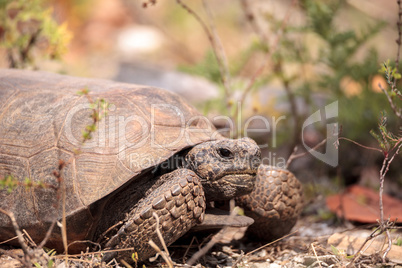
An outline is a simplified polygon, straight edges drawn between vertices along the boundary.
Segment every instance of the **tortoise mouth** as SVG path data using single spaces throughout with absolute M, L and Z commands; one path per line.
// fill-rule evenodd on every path
M 256 177 L 254 173 L 246 173 L 242 174 L 236 173 L 231 174 L 227 174 L 219 179 L 212 182 L 207 182 L 204 186 L 204 190 L 207 197 L 207 200 L 211 201 L 218 200 L 226 200 L 241 196 L 247 194 L 251 193 L 254 188 L 255 181 Z
M 236 173 L 232 174 L 226 174 L 218 180 L 222 182 L 220 183 L 227 183 L 231 185 L 232 187 L 241 188 L 245 188 L 243 189 L 250 192 L 253 190 L 255 181 L 256 175 L 255 173 L 246 173 L 238 174 L 240 173 Z
M 230 177 L 237 178 L 243 178 L 245 179 L 250 176 L 253 177 L 255 177 L 257 173 L 257 170 L 246 170 L 240 171 L 242 170 L 235 170 L 237 171 L 230 172 L 226 172 L 220 176 L 215 179 L 216 181 L 219 180 L 227 178 L 232 178 Z

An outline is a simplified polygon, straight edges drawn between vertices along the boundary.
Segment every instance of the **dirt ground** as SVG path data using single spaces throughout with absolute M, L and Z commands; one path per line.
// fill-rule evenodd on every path
M 394 244 L 384 264 L 380 256 L 384 252 L 379 250 L 377 245 L 384 246 L 383 241 L 374 239 L 368 243 L 363 254 L 352 262 L 355 253 L 371 232 L 373 226 L 355 226 L 351 224 L 335 224 L 328 221 L 319 221 L 315 218 L 310 216 L 304 216 L 298 222 L 288 237 L 269 243 L 257 241 L 252 241 L 246 237 L 236 241 L 229 239 L 241 235 L 241 230 L 226 230 L 221 240 L 227 243 L 218 243 L 197 261 L 193 267 L 272 267 L 402 267 L 402 247 Z M 213 240 L 214 233 L 210 235 L 191 239 L 182 239 L 169 247 L 169 253 L 174 267 L 191 267 L 186 265 L 195 254 L 199 254 L 208 242 Z M 68 265 L 66 265 L 64 255 L 57 256 L 54 260 L 55 267 L 131 267 L 123 263 L 118 264 L 113 261 L 108 264 L 100 263 L 100 254 L 84 254 L 80 257 L 68 257 Z M 0 267 L 25 267 L 14 258 L 3 253 L 0 257 Z M 137 267 L 170 267 L 160 256 L 157 260 L 143 264 L 137 264 Z M 22 255 L 22 249 L 14 249 L 6 251 L 13 255 Z M 347 245 L 338 244 L 341 236 L 348 241 Z M 392 237 L 400 237 L 402 232 L 392 232 Z

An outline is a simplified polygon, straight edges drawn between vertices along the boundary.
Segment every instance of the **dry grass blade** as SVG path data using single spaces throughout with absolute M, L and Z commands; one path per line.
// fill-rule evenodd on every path
M 129 268 L 134 268 L 124 260 L 119 261 L 126 267 Z
M 36 248 L 37 246 L 37 245 L 25 229 L 22 230 L 22 231 L 25 236 L 27 242 L 31 248 Z
M 4 241 L 2 241 L 1 240 L 0 245 L 2 244 L 6 244 L 11 241 L 19 238 L 17 237 L 19 236 L 14 236 L 16 237 L 13 237 Z
M 318 257 L 313 243 L 311 244 L 312 248 L 312 249 L 317 260 L 317 262 L 320 268 L 322 268 L 321 262 Z
M 248 256 L 268 246 L 273 244 L 286 238 L 297 233 L 299 231 L 297 230 L 284 236 L 275 240 L 264 245 L 247 253 L 247 254 L 244 255 L 247 256 Z
M 161 233 L 159 229 L 160 221 L 158 215 L 154 212 L 153 211 L 153 216 L 156 220 L 156 232 L 161 243 L 168 257 L 170 255 L 167 248 L 166 244 Z
M 194 254 L 186 264 L 192 266 L 198 259 L 206 254 L 215 244 L 220 242 L 225 235 L 228 229 L 227 225 L 226 227 L 222 228 L 219 232 L 212 236 L 208 243 Z M 228 219 L 229 223 L 232 219 L 232 218 L 236 216 L 238 212 L 238 208 L 235 208 L 231 211 L 230 218 Z
M 69 254 L 68 256 L 69 258 L 85 256 L 95 255 L 99 255 L 101 254 L 115 252 L 128 251 L 132 251 L 135 249 L 132 247 L 130 248 L 119 249 L 107 250 L 95 252 L 91 252 L 75 254 Z M 63 255 L 61 256 L 56 256 L 54 257 L 60 259 L 66 257 Z
M 173 268 L 174 267 L 173 262 L 170 257 L 166 244 L 161 233 L 159 229 L 160 223 L 160 221 L 158 215 L 154 212 L 153 211 L 153 216 L 156 220 L 156 232 L 161 243 L 164 249 L 164 252 L 160 250 L 160 248 L 151 240 L 150 239 L 149 243 L 162 257 L 166 262 L 168 264 L 169 268 Z
M 233 266 L 231 267 L 235 267 L 234 265 L 237 265 L 237 264 L 241 262 L 242 258 L 245 257 L 249 256 L 254 253 L 268 246 L 273 244 L 290 236 L 293 235 L 299 231 L 297 230 L 284 236 L 268 243 L 251 251 L 244 255 L 245 254 L 240 254 L 242 255 L 238 258 Z
M 162 257 L 165 261 L 168 264 L 169 268 L 173 268 L 174 267 L 173 262 L 168 255 L 159 248 L 153 240 L 150 240 L 148 243 L 158 254 L 162 256 Z
M 184 253 L 182 258 L 183 260 L 184 263 L 185 261 L 185 259 L 190 249 L 194 243 L 195 242 L 197 242 L 199 245 L 197 238 L 194 236 L 193 236 L 190 243 L 187 247 L 185 253 Z
M 118 226 L 123 225 L 123 221 L 119 221 L 119 222 L 110 227 L 104 232 L 101 234 L 97 241 L 97 243 L 101 243 L 99 242 L 111 231 Z
M 215 234 L 209 242 L 203 247 L 194 254 L 187 263 L 187 265 L 192 266 L 197 260 L 203 256 L 217 243 L 219 243 L 225 234 L 227 230 L 227 227 L 222 228 L 217 234 Z

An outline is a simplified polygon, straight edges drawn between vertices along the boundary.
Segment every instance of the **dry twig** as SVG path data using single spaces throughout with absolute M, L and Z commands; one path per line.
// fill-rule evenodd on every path
M 220 73 L 222 82 L 224 88 L 225 94 L 224 93 L 225 101 L 229 111 L 231 106 L 230 98 L 231 94 L 230 85 L 229 80 L 230 82 L 229 71 L 226 64 L 225 66 L 225 61 L 226 57 L 225 52 L 220 44 L 219 37 L 215 34 L 215 30 L 212 28 L 210 29 L 197 13 L 187 5 L 180 0 L 176 0 L 177 3 L 198 21 L 207 36 L 210 43 L 219 68 Z M 211 22 L 210 27 L 215 27 Z M 205 7 L 207 3 L 203 2 Z
M 224 226 L 219 232 L 212 236 L 208 243 L 194 254 L 186 264 L 192 266 L 198 259 L 206 254 L 215 244 L 220 242 L 225 235 L 228 229 L 228 226 Z M 229 223 L 232 219 L 232 218 L 236 216 L 238 212 L 238 211 L 237 207 L 231 211 L 230 218 L 228 219 Z
M 401 0 L 397 0 L 398 8 L 398 18 L 397 25 L 398 35 L 398 39 L 396 40 L 397 46 L 397 53 L 395 63 L 396 69 L 399 70 L 399 69 L 400 49 L 402 40 L 401 41 L 402 37 L 402 9 Z
M 293 8 L 297 2 L 297 0 L 293 0 L 283 20 L 279 31 L 269 51 L 265 56 L 265 58 L 262 64 L 261 65 L 253 75 L 249 81 L 242 94 L 240 98 L 240 103 L 243 103 L 245 99 L 252 89 L 255 83 L 257 78 L 261 75 L 266 68 L 268 63 L 270 60 L 273 54 L 276 50 L 278 46 L 280 40 L 283 34 L 285 28 L 290 18 L 291 12 Z M 239 109 L 237 105 L 233 114 L 235 115 L 238 114 Z
M 321 262 L 318 257 L 317 254 L 316 249 L 315 251 L 314 243 L 311 244 L 312 248 L 312 249 L 317 260 L 317 262 L 320 268 L 322 268 L 321 263 Z
M 8 216 L 11 222 L 15 232 L 17 236 L 18 241 L 22 249 L 24 254 L 24 258 L 22 259 L 17 257 L 16 259 L 26 266 L 30 266 L 30 262 L 33 258 L 33 255 L 24 240 L 23 235 L 20 229 L 13 213 L 11 212 L 6 211 L 0 208 L 0 213 L 2 213 Z
M 158 215 L 154 212 L 153 211 L 153 216 L 156 220 L 156 232 L 164 250 L 165 251 L 161 251 L 161 249 L 151 240 L 150 239 L 149 243 L 157 252 L 157 253 L 161 255 L 164 260 L 165 260 L 169 267 L 169 268 L 173 268 L 174 266 L 173 262 L 170 257 L 169 252 L 168 250 L 165 242 L 159 228 L 160 224 L 160 221 Z
M 314 150 L 320 147 L 326 143 L 327 139 L 325 139 L 323 140 L 312 148 L 307 151 L 306 151 L 302 153 L 296 154 L 298 148 L 295 146 L 293 151 L 291 155 L 289 157 L 286 163 L 285 168 L 287 169 L 293 160 L 304 156 Z
M 249 23 L 251 26 L 253 30 L 259 37 L 262 43 L 266 44 L 267 42 L 268 44 L 268 38 L 264 32 L 260 27 L 256 20 L 256 17 L 250 7 L 249 2 L 248 0 L 240 0 L 242 7 L 242 9 L 245 15 L 246 19 Z

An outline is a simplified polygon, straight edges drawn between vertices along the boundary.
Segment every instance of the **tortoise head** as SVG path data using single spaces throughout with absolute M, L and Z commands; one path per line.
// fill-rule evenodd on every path
M 236 140 L 229 139 L 206 142 L 195 146 L 190 150 L 186 156 L 186 161 L 187 167 L 195 172 L 200 178 L 208 201 L 220 200 L 224 200 L 250 193 L 253 189 L 257 170 L 261 160 L 261 151 L 255 142 L 249 138 L 244 138 Z

